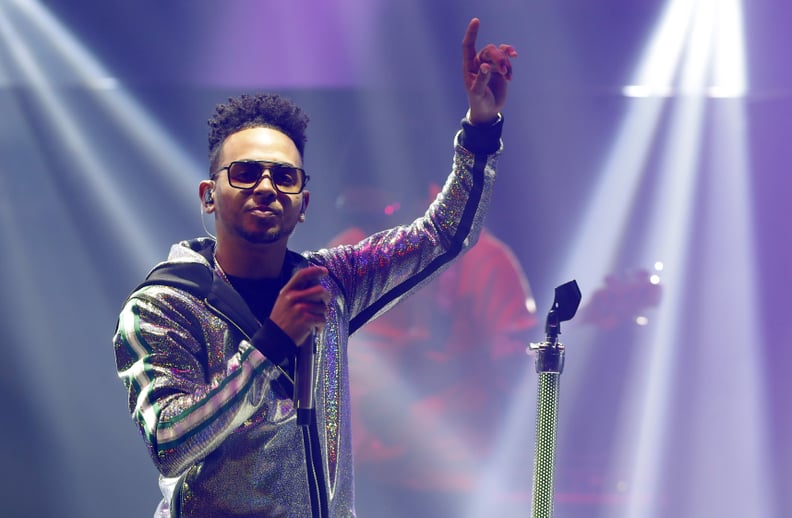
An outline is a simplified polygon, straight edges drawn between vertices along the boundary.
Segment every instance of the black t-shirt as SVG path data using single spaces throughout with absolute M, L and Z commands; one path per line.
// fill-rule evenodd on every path
M 266 321 L 269 317 L 279 292 L 284 284 L 281 278 L 273 279 L 252 279 L 233 276 L 227 276 L 229 281 L 234 288 L 242 297 L 248 305 L 255 317 L 262 323 Z
M 261 351 L 267 357 L 286 371 L 294 379 L 296 360 L 296 347 L 289 337 L 269 319 L 274 304 L 281 289 L 287 281 L 283 276 L 275 279 L 254 279 L 232 276 L 226 276 L 229 282 L 245 301 L 253 314 L 262 325 L 262 330 L 253 337 L 253 345 Z M 268 340 L 263 340 L 262 331 L 267 331 Z

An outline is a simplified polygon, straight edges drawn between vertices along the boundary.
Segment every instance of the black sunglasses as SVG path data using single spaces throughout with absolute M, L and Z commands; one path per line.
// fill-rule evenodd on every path
M 300 194 L 310 178 L 303 169 L 289 164 L 267 161 L 243 160 L 245 161 L 235 161 L 217 171 L 215 175 L 227 169 L 229 186 L 239 189 L 254 189 L 264 177 L 269 177 L 275 189 L 279 192 L 285 194 Z M 270 174 L 265 174 L 266 170 Z

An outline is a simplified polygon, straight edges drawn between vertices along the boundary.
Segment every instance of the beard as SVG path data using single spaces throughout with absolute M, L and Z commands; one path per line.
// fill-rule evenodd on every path
M 270 226 L 266 228 L 252 230 L 242 225 L 237 227 L 237 234 L 243 239 L 249 243 L 254 244 L 269 244 L 277 242 L 283 239 L 288 239 L 295 229 L 296 225 L 287 228 L 279 224 L 280 225 Z
M 244 240 L 252 244 L 267 244 L 276 242 L 284 237 L 284 233 L 278 230 L 272 229 L 273 230 L 253 232 L 245 230 L 241 230 L 239 234 Z

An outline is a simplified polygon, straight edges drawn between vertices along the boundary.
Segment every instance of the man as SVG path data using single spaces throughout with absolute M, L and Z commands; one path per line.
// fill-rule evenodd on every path
M 501 115 L 515 51 L 512 47 L 488 45 L 477 54 L 475 44 L 479 21 L 471 20 L 463 41 L 463 76 L 470 107 L 456 141 L 453 170 L 441 194 L 423 216 L 410 225 L 377 234 L 355 245 L 298 254 L 286 248 L 295 225 L 304 220 L 310 199 L 302 166 L 307 118 L 294 104 L 276 95 L 243 96 L 218 107 L 210 123 L 210 179 L 200 182 L 199 193 L 205 211 L 215 215 L 217 236 L 174 244 L 167 262 L 156 267 L 123 307 L 114 341 L 118 371 L 129 392 L 129 407 L 160 473 L 164 497 L 157 516 L 212 517 L 355 516 L 346 343 L 349 333 L 431 280 L 477 239 L 493 185 L 495 158 L 500 148 Z M 302 388 L 315 370 L 315 382 L 306 393 Z

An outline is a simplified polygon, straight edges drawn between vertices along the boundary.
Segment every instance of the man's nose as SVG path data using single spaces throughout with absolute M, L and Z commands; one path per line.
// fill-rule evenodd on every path
M 260 178 L 254 190 L 261 188 L 277 193 L 278 190 L 272 178 L 271 174 L 264 172 Z M 265 181 L 267 182 L 265 185 Z

